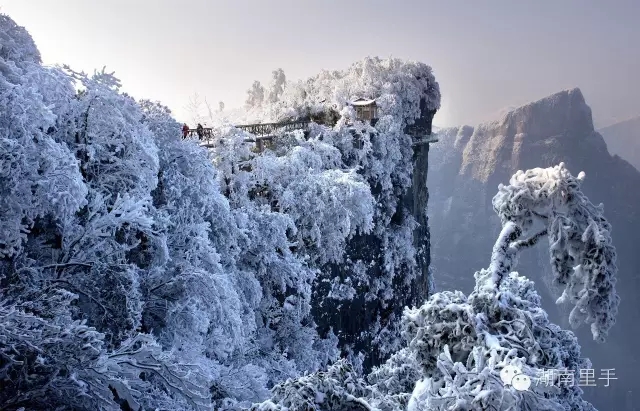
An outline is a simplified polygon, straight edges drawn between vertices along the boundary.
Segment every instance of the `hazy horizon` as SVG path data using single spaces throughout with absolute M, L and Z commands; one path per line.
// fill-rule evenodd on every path
M 640 40 L 639 3 L 623 0 L 607 5 L 596 0 L 538 1 L 511 2 L 504 0 L 476 2 L 472 8 L 465 1 L 427 2 L 412 0 L 399 3 L 357 0 L 344 4 L 334 1 L 314 2 L 275 0 L 268 2 L 244 0 L 235 2 L 194 0 L 177 2 L 140 0 L 132 4 L 123 0 L 108 0 L 98 3 L 75 0 L 48 2 L 44 0 L 0 0 L 0 12 L 6 13 L 32 34 L 46 64 L 68 64 L 78 70 L 92 71 L 105 66 L 123 81 L 123 90 L 135 96 L 158 100 L 169 106 L 180 121 L 188 120 L 186 105 L 194 92 L 207 99 L 214 108 L 222 100 L 228 108 L 242 106 L 248 88 L 255 79 L 267 84 L 272 70 L 282 67 L 290 80 L 309 77 L 324 69 L 343 69 L 366 56 L 395 57 L 421 61 L 432 66 L 443 93 L 443 105 L 434 122 L 437 126 L 472 125 L 493 118 L 506 107 L 517 106 L 567 88 L 580 87 L 593 111 L 596 127 L 602 127 L 640 115 L 640 83 L 635 79 L 640 67 L 640 57 L 635 48 Z

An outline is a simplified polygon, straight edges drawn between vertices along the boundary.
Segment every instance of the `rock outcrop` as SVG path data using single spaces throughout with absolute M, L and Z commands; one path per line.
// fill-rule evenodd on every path
M 604 138 L 607 144 L 610 153 L 617 155 L 631 163 L 636 169 L 640 170 L 640 116 L 611 125 L 598 130 L 598 131 Z
M 474 271 L 487 266 L 491 248 L 500 225 L 490 203 L 499 183 L 507 183 L 514 171 L 556 165 L 562 161 L 574 175 L 583 170 L 586 174 L 583 190 L 593 203 L 604 203 L 606 217 L 612 225 L 612 236 L 618 252 L 618 292 L 622 299 L 617 322 L 604 345 L 593 343 L 587 326 L 576 331 L 585 356 L 591 357 L 596 374 L 602 369 L 615 368 L 617 380 L 611 382 L 610 387 L 585 388 L 587 397 L 600 409 L 624 410 L 630 391 L 636 384 L 634 375 L 639 364 L 636 345 L 640 332 L 635 330 L 640 309 L 636 294 L 640 289 L 640 254 L 637 250 L 640 242 L 640 188 L 640 172 L 620 157 L 610 155 L 603 137 L 594 130 L 591 111 L 578 88 L 564 91 L 508 112 L 500 120 L 472 127 L 445 129 L 438 132 L 439 142 L 431 147 L 429 177 L 430 204 L 429 210 L 432 244 L 432 260 L 436 285 L 440 289 L 460 289 L 467 291 L 472 287 Z M 539 247 L 519 262 L 518 271 L 539 283 L 545 283 L 548 287 L 538 287 L 544 299 L 545 307 L 554 322 L 569 329 L 565 307 L 554 305 L 558 295 L 550 283 L 549 256 L 544 247 Z
M 338 338 L 340 347 L 347 353 L 362 353 L 366 358 L 362 366 L 367 369 L 382 362 L 403 344 L 397 329 L 404 307 L 419 305 L 429 296 L 429 235 L 427 223 L 427 182 L 429 138 L 433 116 L 440 106 L 439 86 L 429 66 L 419 62 L 406 62 L 396 59 L 365 58 L 344 71 L 325 71 L 307 80 L 288 84 L 278 102 L 262 107 L 262 118 L 272 121 L 295 118 L 314 120 L 306 136 L 305 150 L 313 150 L 327 159 L 327 165 L 351 170 L 369 185 L 373 201 L 371 205 L 372 221 L 369 228 L 350 233 L 342 255 L 328 258 L 322 247 L 317 250 L 318 276 L 313 283 L 311 311 L 320 336 L 331 336 L 332 331 Z M 353 102 L 360 99 L 375 100 L 376 114 L 373 118 L 354 108 Z M 313 248 L 315 239 L 311 238 L 303 246 Z
M 412 234 L 413 251 L 415 256 L 415 265 L 402 267 L 403 271 L 393 278 L 391 289 L 394 295 L 392 302 L 377 298 L 371 293 L 368 286 L 362 287 L 355 286 L 356 294 L 350 301 L 338 301 L 322 300 L 315 308 L 316 320 L 321 334 L 331 329 L 337 332 L 343 344 L 354 352 L 368 353 L 363 362 L 364 369 L 368 370 L 383 363 L 390 352 L 381 347 L 392 345 L 389 341 L 401 341 L 391 327 L 400 316 L 405 306 L 421 305 L 431 292 L 432 280 L 430 273 L 430 237 L 428 221 L 428 208 L 429 192 L 427 180 L 432 121 L 436 111 L 427 109 L 426 105 L 421 102 L 420 115 L 412 125 L 406 127 L 404 132 L 413 137 L 413 154 L 411 160 L 413 167 L 411 183 L 404 194 L 398 193 L 394 214 L 391 220 L 391 227 L 401 228 L 409 219 L 415 222 Z M 384 249 L 390 246 L 374 234 L 355 235 L 348 243 L 346 253 L 348 261 L 366 262 L 365 274 L 373 283 L 383 277 L 386 263 Z M 332 264 L 327 267 L 333 277 L 355 278 L 353 267 L 345 264 Z M 380 188 L 373 186 L 371 191 L 377 195 Z

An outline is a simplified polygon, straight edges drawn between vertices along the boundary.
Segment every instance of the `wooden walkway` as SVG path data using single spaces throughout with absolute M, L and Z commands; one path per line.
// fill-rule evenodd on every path
M 310 120 L 297 120 L 299 121 L 268 123 L 264 123 L 240 125 L 234 126 L 256 136 L 255 138 L 247 138 L 244 142 L 254 142 L 259 152 L 263 151 L 265 147 L 270 145 L 274 137 L 278 134 L 284 132 L 291 132 L 297 130 L 306 130 L 310 124 Z M 189 129 L 186 138 L 200 139 L 202 145 L 208 147 L 213 146 L 214 142 L 215 132 L 213 128 L 202 128 L 202 136 L 198 136 L 197 129 Z
M 310 120 L 296 120 L 298 121 L 268 123 L 248 124 L 234 126 L 237 128 L 246 131 L 256 137 L 245 138 L 245 142 L 250 143 L 254 143 L 258 152 L 262 152 L 266 148 L 273 144 L 273 139 L 281 133 L 291 132 L 297 130 L 307 130 L 311 122 Z M 413 146 L 434 143 L 438 141 L 437 137 L 430 135 L 430 124 L 427 132 L 423 127 L 407 126 L 405 132 L 413 137 Z M 189 129 L 186 138 L 198 139 L 203 147 L 213 148 L 216 144 L 215 135 L 215 130 L 212 128 L 202 128 L 202 136 L 198 136 L 197 129 Z

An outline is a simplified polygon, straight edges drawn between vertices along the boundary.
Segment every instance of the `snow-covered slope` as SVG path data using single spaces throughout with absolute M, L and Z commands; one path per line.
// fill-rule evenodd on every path
M 583 189 L 592 201 L 605 203 L 605 214 L 613 226 L 612 236 L 618 250 L 619 281 L 618 286 L 622 299 L 618 324 L 612 328 L 610 341 L 602 346 L 591 343 L 587 333 L 578 332 L 585 354 L 594 360 L 594 368 L 615 368 L 620 375 L 617 387 L 597 390 L 595 402 L 602 409 L 624 409 L 626 390 L 633 386 L 633 372 L 638 365 L 634 340 L 638 338 L 633 325 L 640 314 L 640 306 L 635 295 L 640 286 L 640 277 L 637 273 L 640 263 L 637 247 L 640 239 L 640 192 L 633 187 L 640 187 L 640 173 L 624 160 L 609 154 L 603 137 L 594 130 L 590 110 L 578 88 L 563 91 L 508 112 L 501 119 L 474 127 L 444 129 L 437 134 L 440 142 L 431 147 L 429 177 L 430 201 L 429 208 L 435 280 L 440 289 L 470 289 L 472 281 L 458 273 L 467 272 L 480 264 L 490 250 L 490 237 L 495 235 L 497 222 L 492 209 L 491 199 L 499 184 L 507 180 L 512 173 L 535 167 L 547 167 L 563 162 L 575 174 L 583 170 L 587 176 Z M 545 250 L 537 249 L 524 255 L 520 265 L 522 273 L 536 279 L 545 302 L 545 307 L 553 319 L 561 323 L 566 316 L 563 307 L 556 308 L 554 303 L 559 294 L 550 284 L 548 270 L 544 268 L 549 258 Z M 613 407 L 607 398 L 622 398 L 620 408 Z
M 339 107 L 338 125 L 313 125 L 306 136 L 300 130 L 290 137 L 291 145 L 257 155 L 245 144 L 246 133 L 228 126 L 222 131 L 220 146 L 210 153 L 192 141 L 180 139 L 180 126 L 165 106 L 120 93 L 120 80 L 102 70 L 91 76 L 66 68 L 44 67 L 28 32 L 0 14 L 0 370 L 0 408 L 114 410 L 123 408 L 184 410 L 237 409 L 265 398 L 273 384 L 324 367 L 339 356 L 334 328 L 344 342 L 349 336 L 379 347 L 397 338 L 395 315 L 421 295 L 428 259 L 418 261 L 417 252 L 428 248 L 428 236 L 414 244 L 415 221 L 426 220 L 426 208 L 407 214 L 405 200 L 414 181 L 412 138 L 403 132 L 408 124 L 424 120 L 439 103 L 439 92 L 429 66 L 395 60 L 366 59 L 334 78 L 300 83 L 270 94 L 263 108 L 273 113 L 316 114 L 314 90 L 342 90 L 351 93 L 375 93 L 380 99 L 381 117 L 374 127 L 356 120 L 352 109 Z M 312 301 L 321 313 L 338 313 L 345 323 L 327 321 L 318 328 L 311 314 Z M 426 195 L 426 165 L 420 175 L 421 195 Z M 248 156 L 250 171 L 236 160 Z M 311 299 L 318 282 L 323 288 Z

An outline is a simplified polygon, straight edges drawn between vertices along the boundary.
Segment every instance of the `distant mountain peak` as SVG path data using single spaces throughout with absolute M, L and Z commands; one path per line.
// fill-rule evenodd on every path
M 619 121 L 617 122 L 601 128 L 600 127 L 599 132 L 603 132 L 619 128 L 621 128 L 625 127 L 629 125 L 634 125 L 632 126 L 640 125 L 640 116 L 634 116 L 636 117 L 629 118 L 625 120 Z
M 577 128 L 584 132 L 594 132 L 591 108 L 587 105 L 580 88 L 572 88 L 561 91 L 506 112 L 498 122 L 503 126 L 514 126 L 518 128 L 517 133 L 535 134 L 550 136 L 562 134 L 569 129 L 573 130 Z M 533 128 L 521 129 L 524 125 L 534 126 Z M 495 127 L 495 122 L 490 126 Z
M 515 109 L 514 111 L 522 110 L 530 106 L 540 106 L 552 108 L 566 107 L 567 103 L 570 103 L 572 107 L 583 109 L 585 105 L 590 110 L 587 105 L 581 90 L 577 87 L 574 88 L 566 89 L 555 93 L 537 100 Z
M 532 150 L 548 152 L 548 156 L 554 157 L 556 152 L 578 146 L 589 146 L 597 150 L 606 150 L 601 137 L 595 133 L 590 107 L 586 103 L 580 88 L 570 88 L 516 108 L 504 114 L 500 120 L 480 124 L 473 132 L 464 148 L 463 154 L 462 173 L 469 173 L 481 181 L 486 181 L 497 172 L 510 173 L 513 168 L 517 169 L 522 167 L 523 152 Z

